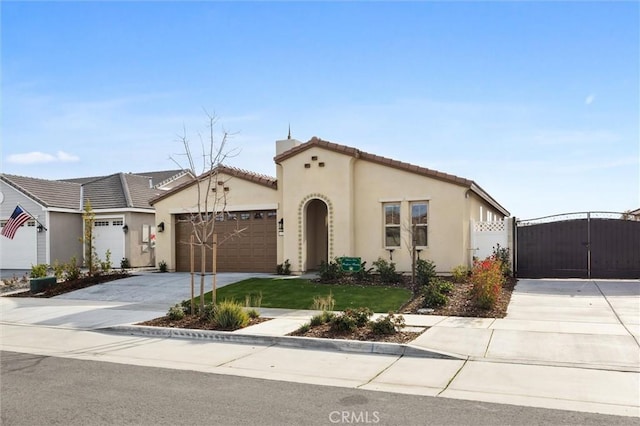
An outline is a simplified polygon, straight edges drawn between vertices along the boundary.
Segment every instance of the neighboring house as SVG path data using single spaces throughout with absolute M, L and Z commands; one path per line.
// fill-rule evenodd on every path
M 448 174 L 363 152 L 358 149 L 313 138 L 305 143 L 290 139 L 275 142 L 277 179 L 225 166 L 219 166 L 217 180 L 223 183 L 226 196 L 225 215 L 217 214 L 216 227 L 219 239 L 236 229 L 243 229 L 241 236 L 218 246 L 217 271 L 236 271 L 275 272 L 277 265 L 288 259 L 295 274 L 317 269 L 322 262 L 341 256 L 360 257 L 369 267 L 379 258 L 392 260 L 400 271 L 411 271 L 411 243 L 415 236 L 419 258 L 434 260 L 438 272 L 447 272 L 457 265 L 471 265 L 473 253 L 470 243 L 470 221 L 497 221 L 509 216 L 509 212 L 473 181 Z M 156 210 L 156 223 L 162 223 L 164 231 L 157 234 L 156 260 L 167 262 L 169 270 L 189 271 L 189 215 L 196 213 L 197 187 L 195 180 L 166 192 L 151 201 Z M 206 175 L 199 176 L 201 189 L 206 185 Z M 211 258 L 207 255 L 207 269 L 211 271 Z M 196 269 L 200 268 L 199 255 L 196 251 Z
M 194 177 L 190 174 L 177 169 L 169 171 L 139 174 L 119 173 L 107 176 L 64 180 L 59 181 L 4 174 L 0 175 L 0 225 L 4 226 L 16 205 L 20 205 L 38 220 L 31 220 L 20 229 L 12 240 L 0 236 L 0 269 L 27 269 L 38 263 L 52 264 L 56 261 L 63 263 L 75 257 L 80 264 L 84 257 L 82 241 L 84 224 L 82 216 L 85 203 L 89 201 L 95 214 L 94 231 L 94 245 L 98 258 L 105 260 L 108 249 L 113 267 L 119 267 L 121 259 L 127 258 L 132 267 L 155 266 L 154 246 L 155 224 L 155 213 L 148 201 L 166 190 Z

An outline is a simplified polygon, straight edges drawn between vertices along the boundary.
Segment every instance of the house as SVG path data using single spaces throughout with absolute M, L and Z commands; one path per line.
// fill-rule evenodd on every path
M 509 212 L 474 181 L 361 151 L 355 148 L 314 138 L 305 143 L 292 139 L 276 141 L 276 179 L 225 166 L 218 167 L 214 191 L 224 190 L 224 213 L 216 210 L 216 233 L 221 237 L 242 229 L 240 237 L 227 240 L 218 246 L 217 271 L 275 272 L 277 265 L 289 260 L 293 274 L 298 274 L 317 269 L 321 263 L 340 256 L 359 257 L 370 266 L 379 258 L 395 262 L 398 270 L 410 272 L 414 237 L 419 258 L 433 260 L 439 272 L 447 272 L 457 265 L 471 265 L 473 253 L 470 243 L 470 225 L 472 221 L 497 221 L 509 216 Z M 186 271 L 190 269 L 190 216 L 197 212 L 198 186 L 201 194 L 206 192 L 207 176 L 203 175 L 197 179 L 169 190 L 150 201 L 156 212 L 156 223 L 162 223 L 163 232 L 157 234 L 156 260 L 166 262 L 169 270 Z M 200 264 L 199 252 L 195 250 L 195 266 Z M 207 269 L 211 270 L 211 256 L 207 254 Z
M 74 256 L 81 263 L 84 255 L 82 242 L 84 222 L 82 216 L 85 203 L 89 201 L 95 214 L 94 231 L 94 247 L 100 260 L 106 260 L 106 253 L 109 249 L 112 265 L 119 267 L 122 258 L 127 258 L 131 267 L 154 266 L 155 261 L 153 236 L 155 232 L 155 213 L 148 201 L 164 191 L 192 179 L 192 174 L 180 170 L 137 174 L 117 173 L 112 175 L 64 180 L 50 180 L 5 174 L 0 174 L 0 225 L 4 226 L 17 204 L 22 206 L 34 219 L 27 222 L 15 235 L 13 239 L 0 237 L 0 269 L 28 269 L 33 265 L 41 263 L 52 264 L 56 261 L 67 262 Z

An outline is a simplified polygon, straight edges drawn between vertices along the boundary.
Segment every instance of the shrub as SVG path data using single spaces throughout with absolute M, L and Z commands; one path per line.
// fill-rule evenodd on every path
M 334 300 L 331 290 L 328 295 L 323 297 L 324 296 L 314 296 L 313 303 L 311 307 L 312 310 L 316 310 L 329 311 L 333 310 L 335 303 L 335 298 Z
M 105 259 L 104 261 L 100 261 L 100 266 L 101 272 L 105 273 L 109 273 L 110 272 L 112 268 L 111 256 L 111 252 L 112 251 L 108 250 L 105 253 Z
M 372 272 L 374 268 L 366 268 L 366 261 L 365 261 L 361 263 L 361 267 L 359 271 L 355 272 L 354 271 L 351 275 L 356 282 L 370 282 L 374 279 L 373 278 Z
M 319 268 L 319 277 L 320 281 L 325 282 L 334 282 L 340 280 L 344 276 L 344 272 L 342 271 L 341 266 L 337 260 L 331 260 L 327 262 L 322 261 Z
M 245 295 L 245 307 L 260 307 L 262 301 L 263 295 L 261 291 L 256 295 L 250 294 Z
M 501 262 L 493 257 L 490 257 L 484 260 L 475 262 L 470 279 L 473 285 L 472 290 L 472 296 L 478 307 L 485 309 L 492 309 L 499 296 L 504 279 L 501 269 Z
M 351 332 L 355 330 L 357 326 L 355 318 L 344 313 L 337 315 L 331 319 L 330 323 L 330 327 L 332 331 L 341 333 L 344 332 Z
M 315 315 L 311 318 L 310 323 L 311 326 L 316 327 L 321 325 L 325 323 L 323 316 L 320 314 L 316 315 Z
M 278 264 L 277 267 L 277 274 L 280 275 L 290 275 L 291 273 L 290 267 L 291 267 L 289 260 L 290 259 L 286 259 L 282 264 Z
M 395 263 L 389 262 L 381 258 L 372 263 L 376 269 L 376 271 L 380 276 L 381 283 L 392 284 L 399 282 L 402 278 L 401 274 L 397 273 L 395 269 Z
M 500 266 L 501 272 L 503 276 L 507 277 L 511 276 L 511 272 L 510 265 L 511 261 L 510 256 L 510 252 L 509 248 L 502 247 L 498 243 L 493 249 L 493 253 L 492 257 L 500 262 Z
M 354 309 L 348 309 L 344 311 L 344 315 L 351 316 L 355 321 L 357 327 L 361 327 L 366 325 L 373 314 L 373 313 L 369 308 L 365 307 L 361 307 Z
M 177 304 L 168 309 L 167 318 L 171 320 L 180 320 L 184 318 L 185 317 L 185 313 L 182 307 L 178 304 Z
M 131 267 L 130 264 L 129 259 L 127 258 L 122 258 L 120 264 L 121 269 L 127 269 Z
M 307 333 L 310 329 L 312 325 L 313 324 L 306 323 L 304 324 L 298 328 L 297 332 L 302 334 Z
M 166 261 L 162 260 L 164 261 L 160 261 L 158 265 L 159 266 L 159 270 L 161 273 L 165 273 L 168 272 L 168 266 L 166 262 Z
M 249 322 L 249 316 L 240 304 L 234 301 L 224 300 L 219 303 L 213 315 L 213 321 L 217 326 L 223 330 L 234 330 L 245 327 Z
M 260 317 L 260 313 L 255 309 L 251 309 L 247 311 L 247 313 L 250 319 L 256 319 Z
M 71 281 L 79 279 L 81 275 L 81 270 L 79 266 L 75 257 L 71 257 L 70 261 L 63 266 L 64 270 L 64 277 L 65 281 Z
M 405 325 L 404 317 L 401 315 L 395 316 L 391 311 L 388 315 L 379 318 L 375 321 L 369 322 L 369 326 L 372 332 L 377 335 L 388 335 L 395 334 L 399 328 L 403 328 Z
M 436 277 L 435 265 L 432 261 L 428 260 L 418 259 L 416 262 L 416 277 L 418 284 L 423 286 L 428 285 L 430 281 Z
M 53 265 L 52 266 L 54 275 L 58 281 L 59 281 L 63 280 L 64 276 L 64 264 L 62 264 L 57 260 L 55 260 Z
M 432 279 L 428 285 L 424 287 L 424 306 L 434 308 L 446 305 L 448 303 L 449 299 L 447 295 L 451 293 L 454 288 L 453 284 L 443 279 L 435 277 L 437 278 Z
M 198 313 L 201 319 L 208 321 L 213 321 L 216 312 L 217 306 L 212 303 L 207 303 L 203 308 L 201 312 L 199 306 L 200 305 L 196 304 L 194 311 Z M 187 301 L 187 307 L 186 311 L 183 307 L 183 311 L 186 313 L 190 312 L 190 300 Z
M 44 264 L 38 264 L 36 265 L 32 265 L 30 275 L 31 278 L 43 278 L 47 276 L 48 265 Z
M 463 265 L 459 265 L 455 267 L 454 267 L 451 272 L 452 273 L 452 277 L 455 283 L 461 283 L 465 282 L 469 275 L 469 271 L 467 267 Z

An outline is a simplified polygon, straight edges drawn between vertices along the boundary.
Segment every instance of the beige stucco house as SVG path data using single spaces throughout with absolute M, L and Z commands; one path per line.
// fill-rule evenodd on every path
M 341 256 L 360 257 L 369 266 L 379 258 L 392 260 L 399 271 L 411 271 L 411 249 L 414 238 L 419 258 L 433 260 L 439 272 L 447 272 L 457 265 L 471 265 L 473 253 L 470 243 L 470 221 L 499 221 L 510 213 L 473 181 L 361 151 L 355 148 L 328 142 L 314 137 L 305 144 L 293 139 L 276 141 L 276 179 L 221 165 L 217 171 L 216 192 L 210 191 L 209 197 L 225 196 L 216 213 L 216 231 L 220 240 L 240 229 L 240 238 L 228 239 L 218 246 L 217 271 L 254 271 L 275 272 L 276 265 L 289 260 L 293 274 L 318 269 L 321 262 Z M 198 187 L 195 180 L 170 190 L 151 201 L 156 211 L 157 238 L 156 259 L 167 263 L 169 270 L 186 271 L 190 269 L 189 236 L 191 232 L 189 215 L 197 212 Z M 206 179 L 202 175 L 199 182 L 201 194 L 206 193 Z M 196 265 L 200 264 L 196 253 Z

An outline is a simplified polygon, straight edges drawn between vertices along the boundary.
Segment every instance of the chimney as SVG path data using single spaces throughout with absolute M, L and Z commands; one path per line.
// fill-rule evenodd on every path
M 287 139 L 281 140 L 276 140 L 276 157 L 283 153 L 301 144 L 301 142 L 295 139 L 291 139 L 291 130 L 289 125 L 289 130 L 288 134 Z

